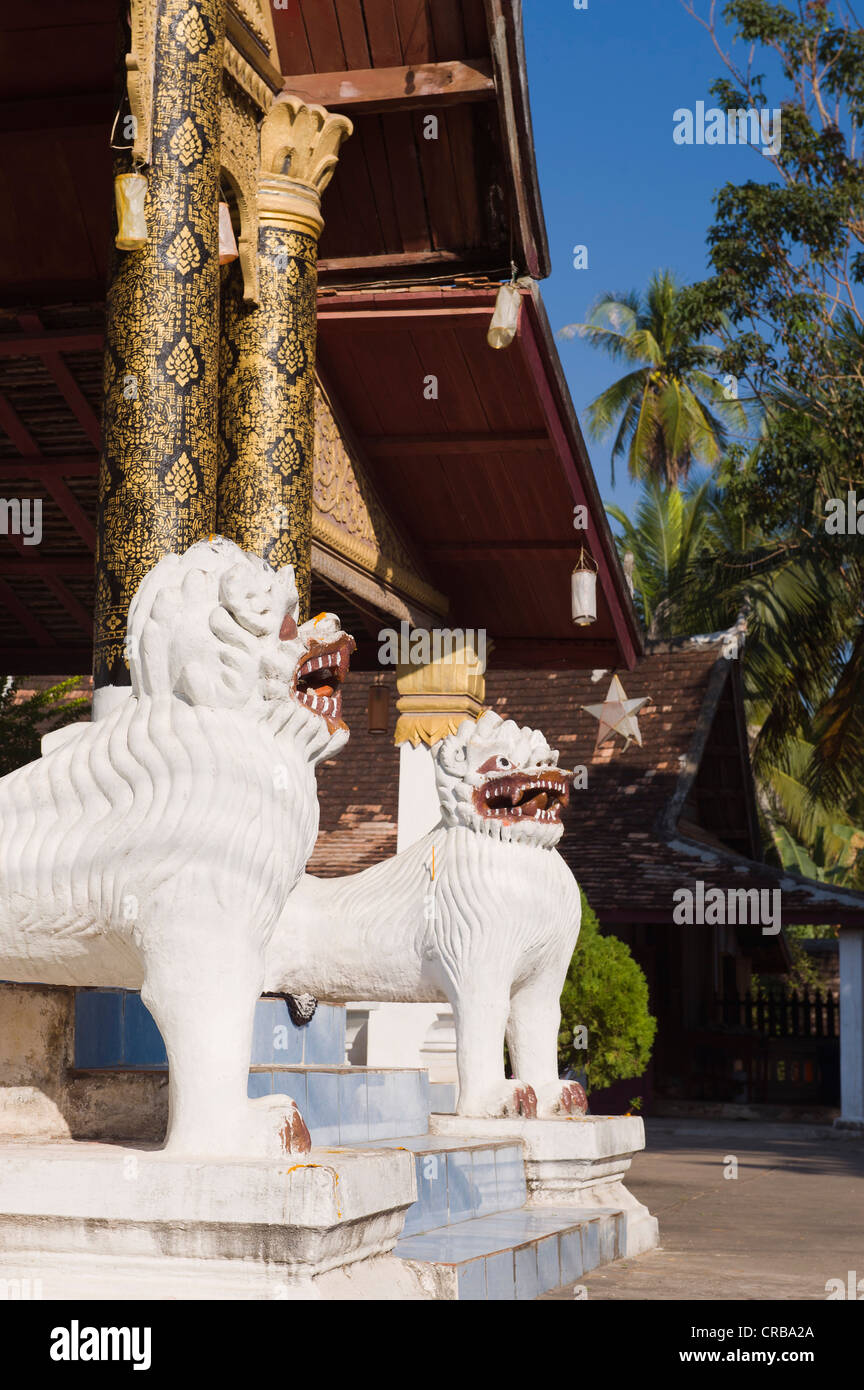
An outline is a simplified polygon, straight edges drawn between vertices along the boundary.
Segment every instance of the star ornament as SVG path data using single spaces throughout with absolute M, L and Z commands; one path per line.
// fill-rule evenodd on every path
M 599 721 L 599 729 L 594 751 L 596 753 L 603 744 L 618 733 L 625 741 L 623 752 L 635 741 L 641 748 L 642 737 L 636 716 L 643 707 L 651 702 L 650 696 L 629 700 L 617 675 L 613 677 L 604 703 L 585 706 L 581 708 Z

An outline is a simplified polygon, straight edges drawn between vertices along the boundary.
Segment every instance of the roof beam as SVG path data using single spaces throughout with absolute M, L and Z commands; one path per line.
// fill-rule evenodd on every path
M 11 588 L 4 580 L 0 579 L 0 602 L 17 620 L 39 647 L 49 646 L 53 640 L 50 634 L 36 617 L 17 596 Z
M 17 580 L 27 580 L 34 579 L 43 581 L 49 578 L 84 578 L 92 580 L 94 576 L 94 560 L 92 556 L 73 556 L 67 555 L 51 556 L 30 559 L 22 554 L 21 558 L 0 554 L 0 575 Z M 18 538 L 9 537 L 13 542 Z
M 41 357 L 48 353 L 70 353 L 101 350 L 104 342 L 103 334 L 91 332 L 75 333 L 47 331 L 41 334 L 0 334 L 0 357 L 34 356 Z
M 20 313 L 17 320 L 24 331 L 34 333 L 35 354 L 41 357 L 43 364 L 58 386 L 66 402 L 91 443 L 98 449 L 101 444 L 101 428 L 96 414 L 60 355 L 60 349 L 56 343 L 48 343 L 41 340 L 44 332 L 39 316 L 29 313 Z M 26 452 L 35 452 L 35 446 Z
M 441 62 L 432 62 L 409 66 L 389 67 L 285 76 L 282 93 L 353 115 L 418 109 L 425 110 L 469 102 L 495 100 L 496 89 L 491 60 L 484 58 Z
M 0 460 L 0 478 L 15 478 L 26 477 L 35 480 L 46 480 L 50 477 L 62 478 L 75 476 L 86 477 L 95 477 L 98 473 L 99 462 L 96 456 L 47 457 L 38 453 L 28 453 L 24 456 L 12 459 L 4 458 Z
M 409 453 L 415 456 L 466 454 L 481 454 L 518 453 L 536 451 L 550 451 L 554 448 L 545 430 L 518 433 L 510 432 L 365 437 L 361 442 L 369 457 L 396 457 Z
M 5 674 L 20 675 L 50 675 L 89 674 L 92 664 L 92 651 L 89 646 L 65 644 L 46 646 L 38 648 L 9 646 L 0 647 L 0 668 Z
M 381 271 L 385 280 L 393 279 L 394 272 L 412 268 L 419 273 L 426 267 L 431 274 L 438 267 L 448 268 L 447 273 L 459 271 L 469 272 L 483 263 L 485 253 L 467 248 L 456 251 L 440 249 L 318 259 L 318 272 L 323 275 Z M 510 265 L 502 268 L 502 277 L 510 272 Z
M 475 541 L 457 539 L 437 542 L 426 542 L 423 547 L 424 551 L 442 553 L 479 553 L 545 550 L 571 553 L 576 557 L 579 552 L 579 540 L 532 539 Z
M 42 471 L 38 475 L 41 482 L 89 549 L 96 551 L 96 531 L 94 525 L 57 471 Z M 25 472 L 28 459 L 40 458 L 37 444 L 9 402 L 0 393 L 0 425 L 21 453 Z M 19 473 L 22 467 L 18 464 Z

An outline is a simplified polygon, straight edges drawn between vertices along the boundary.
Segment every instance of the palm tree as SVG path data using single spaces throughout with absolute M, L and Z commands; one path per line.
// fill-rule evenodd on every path
M 695 341 L 677 314 L 680 290 L 670 271 L 658 271 L 651 277 L 643 303 L 638 294 L 606 294 L 593 304 L 587 323 L 574 323 L 560 330 L 560 336 L 572 339 L 578 335 L 613 358 L 637 365 L 598 396 L 588 408 L 588 426 L 593 438 L 603 439 L 618 425 L 612 452 L 613 484 L 615 460 L 626 453 L 631 477 L 654 480 L 671 486 L 687 479 L 692 464 L 714 465 L 726 447 L 730 430 L 744 432 L 748 417 L 737 399 L 727 399 L 728 391 L 710 369 L 719 370 L 720 347 Z
M 683 494 L 677 487 L 663 487 L 657 480 L 644 483 L 634 522 L 617 506 L 607 503 L 606 510 L 623 528 L 619 544 L 623 557 L 632 557 L 628 564 L 638 610 L 650 638 L 668 637 L 678 630 L 677 616 L 689 571 L 707 544 L 707 533 L 712 517 L 710 506 L 711 484 L 707 481 Z
M 813 552 L 801 544 L 794 524 L 766 529 L 744 517 L 729 487 L 712 479 L 685 492 L 646 482 L 632 523 L 620 509 L 607 503 L 607 511 L 620 524 L 619 553 L 632 556 L 632 577 L 641 614 L 651 638 L 730 627 L 742 609 L 748 613 L 748 633 L 743 666 L 744 688 L 762 821 L 780 864 L 815 877 L 859 888 L 864 872 L 864 810 L 856 729 L 862 723 L 861 702 L 850 688 L 861 678 L 858 642 L 851 643 L 846 574 L 819 564 L 818 541 Z M 851 746 L 833 779 L 824 777 L 832 738 L 845 750 L 847 738 Z M 842 774 L 857 766 L 858 779 Z

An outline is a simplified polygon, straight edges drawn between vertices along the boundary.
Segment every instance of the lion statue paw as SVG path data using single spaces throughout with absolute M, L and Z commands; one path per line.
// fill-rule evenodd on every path
M 537 1118 L 537 1096 L 533 1087 L 518 1080 L 503 1081 L 487 1091 L 477 1103 L 473 1104 L 469 1096 L 463 1104 L 461 1096 L 457 1106 L 457 1114 L 489 1118 Z
M 536 1087 L 537 1101 L 537 1114 L 539 1118 L 561 1118 L 571 1116 L 581 1116 L 587 1113 L 588 1103 L 586 1094 L 582 1086 L 576 1081 L 561 1080 Z

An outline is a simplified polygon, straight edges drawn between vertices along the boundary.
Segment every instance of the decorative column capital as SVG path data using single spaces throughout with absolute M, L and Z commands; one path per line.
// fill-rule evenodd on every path
M 353 132 L 353 123 L 344 116 L 331 114 L 321 106 L 307 104 L 299 97 L 282 95 L 265 117 L 260 133 L 261 169 L 258 197 L 261 224 L 280 226 L 319 238 L 324 225 L 321 213 L 321 196 L 331 180 L 337 166 L 341 145 Z
M 485 663 L 478 654 L 467 632 L 462 641 L 425 664 L 399 665 L 397 669 L 398 709 L 400 713 L 394 737 L 395 744 L 409 742 L 415 747 L 422 742 L 429 746 L 455 732 L 466 717 L 477 719 L 485 707 Z

